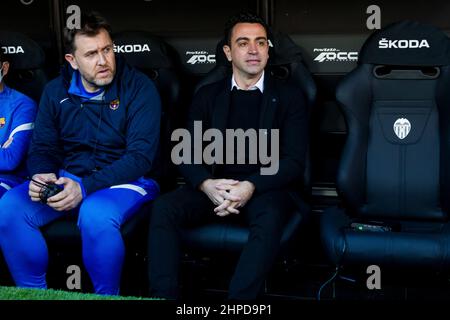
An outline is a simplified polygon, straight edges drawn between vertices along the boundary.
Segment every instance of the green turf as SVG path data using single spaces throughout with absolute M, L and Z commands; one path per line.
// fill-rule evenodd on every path
M 45 290 L 39 289 L 28 289 L 12 287 L 8 287 L 0 286 L 0 300 L 152 300 L 154 299 L 136 297 L 108 296 L 75 292 L 55 290 L 49 289 Z

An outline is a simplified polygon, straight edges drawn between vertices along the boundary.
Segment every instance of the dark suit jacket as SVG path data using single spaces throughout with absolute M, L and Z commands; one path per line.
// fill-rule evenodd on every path
M 263 96 L 259 122 L 260 128 L 254 129 L 279 129 L 280 138 L 279 145 L 279 171 L 274 175 L 263 175 L 259 173 L 248 176 L 247 180 L 255 184 L 255 192 L 261 193 L 276 189 L 288 189 L 292 190 L 302 186 L 305 167 L 306 152 L 309 139 L 308 135 L 309 131 L 308 127 L 309 119 L 305 98 L 300 88 L 291 85 L 274 78 L 266 70 L 265 75 Z M 222 80 L 206 86 L 200 89 L 195 96 L 189 113 L 187 127 L 192 137 L 194 137 L 194 121 L 202 121 L 202 128 L 203 132 L 210 128 L 220 129 L 224 135 L 227 123 L 231 92 L 231 78 L 227 77 Z M 211 178 L 223 178 L 215 176 L 215 165 L 197 164 L 181 164 L 179 168 L 181 173 L 195 189 L 206 179 Z M 270 137 L 270 130 L 267 136 Z M 193 149 L 191 155 L 193 159 Z

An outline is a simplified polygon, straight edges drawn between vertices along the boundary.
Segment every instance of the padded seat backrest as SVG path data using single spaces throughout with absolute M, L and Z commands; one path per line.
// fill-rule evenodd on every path
M 376 32 L 366 41 L 361 50 L 358 67 L 346 76 L 338 86 L 336 96 L 343 110 L 349 131 L 338 174 L 338 189 L 354 215 L 400 219 L 423 219 L 446 220 L 448 210 L 442 206 L 441 188 L 444 188 L 441 166 L 448 166 L 441 160 L 441 108 L 449 109 L 449 105 L 439 105 L 437 97 L 441 81 L 448 77 L 448 67 L 450 58 L 448 52 L 448 40 L 445 34 L 434 27 L 404 20 Z
M 154 178 L 159 182 L 162 189 L 165 190 L 172 188 L 175 183 L 176 175 L 170 157 L 171 146 L 170 137 L 172 130 L 172 123 L 174 119 L 179 111 L 180 89 L 180 81 L 175 67 L 174 58 L 171 56 L 169 48 L 163 40 L 149 33 L 140 31 L 125 31 L 113 35 L 116 55 L 123 55 L 128 63 L 148 76 L 155 84 L 161 97 L 162 107 L 160 147 L 159 152 L 154 168 L 150 174 Z
M 129 64 L 135 67 L 144 73 L 153 80 L 161 96 L 163 107 L 168 109 L 173 108 L 177 105 L 179 97 L 180 87 L 178 77 L 173 59 L 170 55 L 168 46 L 163 40 L 147 32 L 135 31 L 124 31 L 114 35 L 115 52 L 119 55 L 123 55 Z
M 7 85 L 23 93 L 38 102 L 45 86 L 48 81 L 48 77 L 44 71 L 45 61 L 45 54 L 42 48 L 36 42 L 25 35 L 17 32 L 4 31 L 0 31 L 0 43 L 2 46 L 3 53 L 7 55 L 11 66 L 5 81 Z

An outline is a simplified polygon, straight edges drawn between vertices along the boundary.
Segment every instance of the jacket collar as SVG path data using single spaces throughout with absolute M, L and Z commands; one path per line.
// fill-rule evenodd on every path
M 121 79 L 124 75 L 125 69 L 130 68 L 126 64 L 125 60 L 123 57 L 116 55 L 116 73 L 113 80 L 109 85 L 105 87 L 104 100 L 105 102 L 110 103 L 111 101 L 118 100 L 119 98 Z M 73 76 L 74 70 L 69 63 L 65 63 L 61 70 L 61 74 L 63 81 L 63 83 L 67 91 L 69 90 Z

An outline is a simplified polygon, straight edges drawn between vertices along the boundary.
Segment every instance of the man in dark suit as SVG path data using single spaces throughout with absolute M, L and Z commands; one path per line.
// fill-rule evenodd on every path
M 277 255 L 283 228 L 287 217 L 296 206 L 292 196 L 293 192 L 302 182 L 308 138 L 308 114 L 305 99 L 300 89 L 277 80 L 264 71 L 269 57 L 269 43 L 267 27 L 262 19 L 249 13 L 244 13 L 231 18 L 225 31 L 226 43 L 222 49 L 232 66 L 232 76 L 202 88 L 194 97 L 188 120 L 188 131 L 194 136 L 194 127 L 200 120 L 204 130 L 216 128 L 225 136 L 225 131 L 231 129 L 256 130 L 268 133 L 274 131 L 279 131 L 279 141 L 275 141 L 279 149 L 279 160 L 276 172 L 268 175 L 262 173 L 263 166 L 262 162 L 239 164 L 235 162 L 209 165 L 184 163 L 179 167 L 188 184 L 184 187 L 162 196 L 154 203 L 149 230 L 149 251 L 150 265 L 149 270 L 151 295 L 172 299 L 178 298 L 178 273 L 180 254 L 180 229 L 236 214 L 246 221 L 250 229 L 248 241 L 243 250 L 230 284 L 228 298 L 235 300 L 252 300 L 256 298 Z M 253 157 L 247 149 L 242 155 L 238 149 L 232 157 L 248 160 Z M 268 149 L 274 151 L 276 147 L 273 140 Z M 224 148 L 225 153 L 230 150 Z

